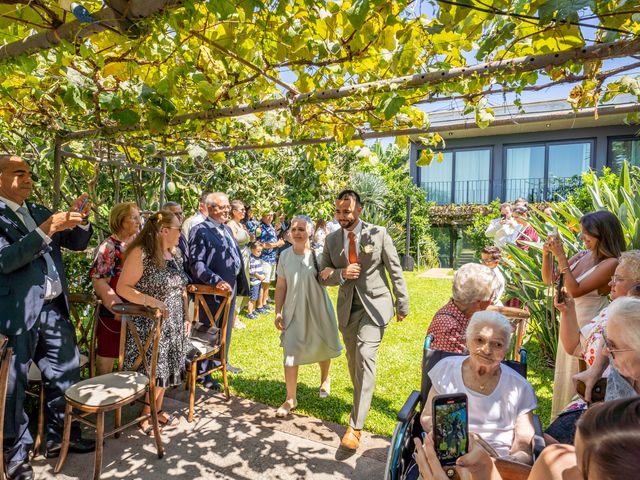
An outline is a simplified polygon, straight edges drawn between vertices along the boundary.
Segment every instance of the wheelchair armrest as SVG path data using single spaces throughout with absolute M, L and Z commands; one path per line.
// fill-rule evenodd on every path
M 409 419 L 411 415 L 416 409 L 417 405 L 419 405 L 421 399 L 419 391 L 414 390 L 405 402 L 398 414 L 397 418 L 399 422 L 405 422 Z
M 535 434 L 532 438 L 531 444 L 533 457 L 534 461 L 539 457 L 542 451 L 546 445 L 543 435 L 542 425 L 539 416 L 534 414 L 533 417 L 533 421 Z

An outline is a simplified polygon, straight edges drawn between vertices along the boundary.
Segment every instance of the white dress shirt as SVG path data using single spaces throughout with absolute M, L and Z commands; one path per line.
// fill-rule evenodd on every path
M 358 223 L 352 231 L 355 236 L 356 252 L 356 256 L 359 256 L 360 239 L 363 225 L 362 221 L 358 220 Z M 348 260 L 349 256 L 349 231 L 343 228 L 343 242 L 345 254 Z

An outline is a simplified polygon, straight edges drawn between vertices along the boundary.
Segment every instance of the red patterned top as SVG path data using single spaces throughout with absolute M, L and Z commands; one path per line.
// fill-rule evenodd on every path
M 93 279 L 105 278 L 109 278 L 109 284 L 115 291 L 122 269 L 123 255 L 127 245 L 113 236 L 109 236 L 99 247 L 89 273 L 89 277 Z M 113 314 L 105 307 L 101 303 L 100 308 L 100 316 L 113 318 Z
M 437 311 L 432 320 L 427 333 L 433 335 L 433 340 L 431 344 L 432 349 L 461 353 L 466 353 L 466 330 L 469 320 L 455 305 L 452 298 L 447 304 Z

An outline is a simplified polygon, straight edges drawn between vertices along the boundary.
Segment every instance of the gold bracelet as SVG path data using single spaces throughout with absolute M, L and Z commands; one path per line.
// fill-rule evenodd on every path
M 567 271 L 568 270 L 570 270 L 570 267 L 568 266 L 565 267 L 560 270 L 560 273 L 563 273 Z
M 143 294 L 143 303 L 146 308 L 147 305 L 146 298 L 146 294 Z

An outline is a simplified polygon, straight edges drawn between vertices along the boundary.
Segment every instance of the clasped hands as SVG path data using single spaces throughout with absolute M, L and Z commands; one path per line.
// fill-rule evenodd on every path
M 51 236 L 56 233 L 65 230 L 70 229 L 85 223 L 91 208 L 91 203 L 87 201 L 88 197 L 88 193 L 83 193 L 71 205 L 70 211 L 64 212 L 57 212 L 53 214 L 44 222 L 39 227 L 47 236 Z

